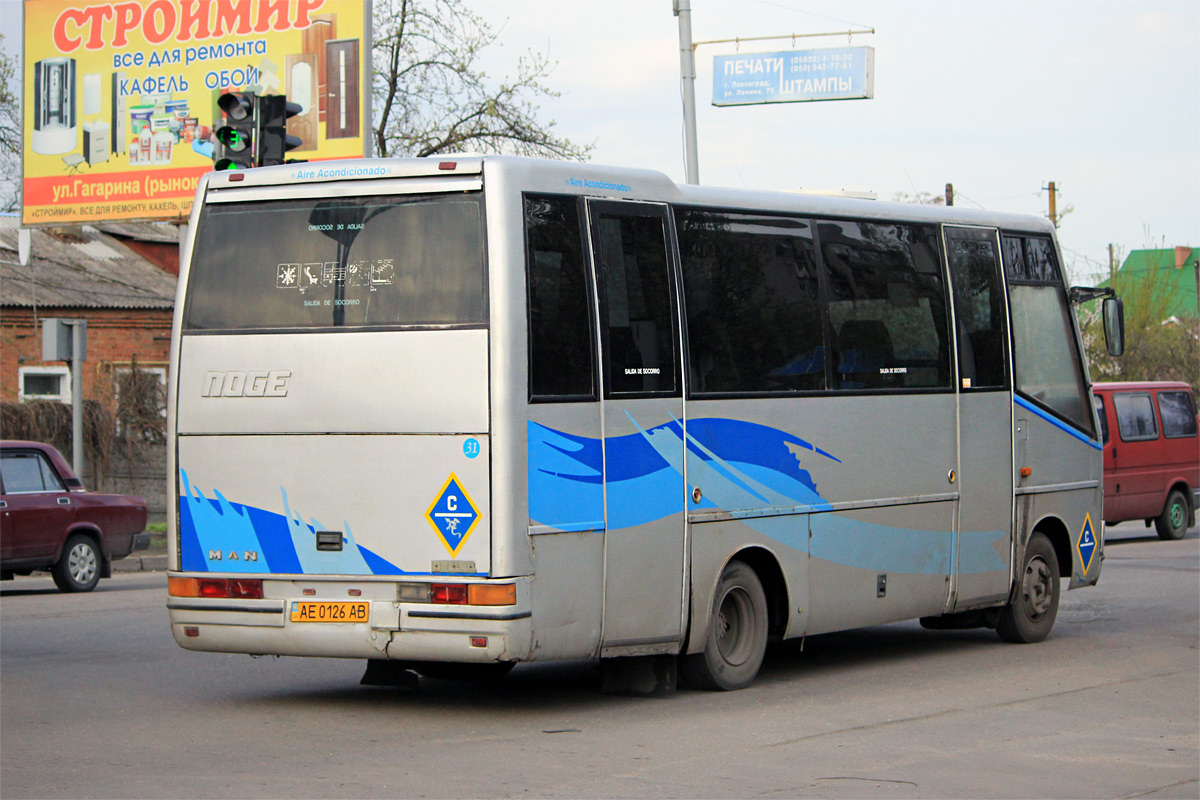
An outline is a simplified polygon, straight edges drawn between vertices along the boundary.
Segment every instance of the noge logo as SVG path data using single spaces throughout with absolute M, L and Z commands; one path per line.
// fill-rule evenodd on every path
M 290 370 L 233 371 L 223 372 L 213 371 L 205 373 L 201 397 L 285 397 L 288 391 L 291 374 Z

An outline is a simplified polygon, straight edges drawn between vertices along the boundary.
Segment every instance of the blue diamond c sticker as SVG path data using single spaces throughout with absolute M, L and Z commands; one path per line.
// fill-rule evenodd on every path
M 1086 573 L 1090 568 L 1097 543 L 1089 513 L 1085 515 L 1085 519 L 1077 544 L 1077 550 L 1080 560 L 1082 572 Z
M 425 516 L 452 557 L 456 556 L 480 519 L 481 514 L 455 475 L 451 473 L 442 487 L 437 497 L 427 511 Z

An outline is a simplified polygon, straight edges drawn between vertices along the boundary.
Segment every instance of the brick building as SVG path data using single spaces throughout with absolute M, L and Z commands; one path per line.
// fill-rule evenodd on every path
M 88 226 L 66 230 L 32 229 L 29 265 L 20 265 L 17 217 L 0 215 L 0 402 L 21 403 L 37 399 L 72 403 L 69 363 L 42 361 L 42 320 L 52 317 L 87 320 L 87 352 L 83 367 L 83 399 L 94 400 L 114 410 L 122 376 L 134 365 L 157 376 L 164 388 L 166 383 L 176 279 L 171 270 L 173 227 L 137 232 L 129 225 L 120 238 Z M 163 520 L 166 508 L 165 444 L 158 438 L 154 442 L 140 441 L 137 447 L 114 448 L 98 475 L 91 459 L 81 470 L 85 485 L 92 489 L 142 495 L 148 502 L 152 521 Z M 150 240 L 148 255 L 153 258 L 160 249 L 166 255 L 156 265 L 122 241 L 132 233 L 141 241 Z
M 19 402 L 33 398 L 70 400 L 69 365 L 62 362 L 47 363 L 41 360 L 41 319 L 52 317 L 87 320 L 87 359 L 84 364 L 84 396 L 89 398 L 103 380 L 111 381 L 111 370 L 128 369 L 135 358 L 139 366 L 166 377 L 176 277 L 148 260 L 117 239 L 88 226 L 68 230 L 32 229 L 30 264 L 21 267 L 18 257 L 18 225 L 15 217 L 0 217 L 0 401 Z

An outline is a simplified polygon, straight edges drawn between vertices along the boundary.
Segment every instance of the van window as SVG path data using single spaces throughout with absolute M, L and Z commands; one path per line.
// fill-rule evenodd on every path
M 1170 438 L 1193 437 L 1197 436 L 1197 417 L 1191 394 L 1185 391 L 1159 391 L 1158 396 L 1158 402 L 1164 436 Z
M 1120 393 L 1113 395 L 1114 408 L 1116 412 L 1118 428 L 1123 441 L 1143 441 L 1156 439 L 1159 434 L 1150 395 L 1141 393 Z

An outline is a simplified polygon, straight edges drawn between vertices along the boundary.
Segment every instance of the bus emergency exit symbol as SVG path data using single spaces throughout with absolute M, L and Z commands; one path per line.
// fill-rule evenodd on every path
M 455 474 L 451 473 L 449 477 L 443 485 L 436 499 L 427 511 L 425 516 L 441 540 L 451 556 L 456 556 L 480 518 L 480 513 L 468 494 L 459 482 Z
M 1093 555 L 1097 545 L 1092 523 L 1090 519 L 1090 514 L 1086 514 L 1084 524 L 1080 534 L 1077 547 L 1082 570 L 1085 574 L 1089 570 Z

